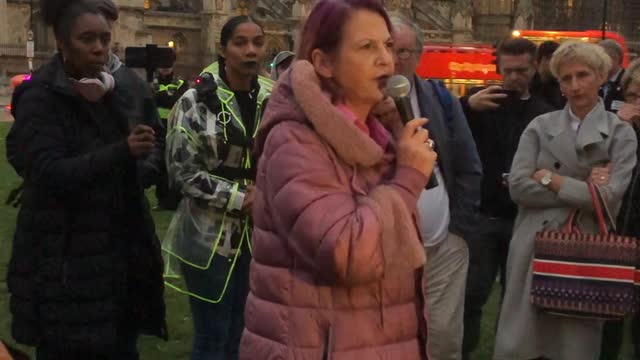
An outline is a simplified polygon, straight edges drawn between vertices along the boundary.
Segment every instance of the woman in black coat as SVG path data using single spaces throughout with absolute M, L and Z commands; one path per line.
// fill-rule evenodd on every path
M 7 157 L 24 182 L 22 204 L 18 217 L 8 275 L 13 336 L 18 342 L 37 347 L 38 359 L 137 359 L 136 339 L 141 332 L 167 338 L 163 298 L 162 265 L 157 237 L 135 163 L 154 151 L 155 133 L 150 127 L 130 122 L 129 95 L 104 71 L 111 35 L 111 27 L 94 0 L 42 0 L 41 9 L 46 22 L 53 27 L 60 52 L 15 91 L 13 102 L 16 120 L 7 138 Z

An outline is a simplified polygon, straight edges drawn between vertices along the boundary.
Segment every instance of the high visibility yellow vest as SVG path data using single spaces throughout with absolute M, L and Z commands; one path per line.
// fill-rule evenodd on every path
M 159 92 L 178 91 L 184 83 L 184 81 L 179 79 L 177 83 L 172 83 L 165 85 L 159 85 L 158 93 Z M 164 120 L 168 119 L 169 114 L 171 110 L 170 108 L 157 107 L 160 118 Z

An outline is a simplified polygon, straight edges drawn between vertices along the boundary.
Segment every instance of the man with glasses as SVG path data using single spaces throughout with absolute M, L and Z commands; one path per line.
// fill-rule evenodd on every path
M 470 261 L 465 300 L 463 358 L 467 359 L 479 342 L 482 308 L 488 299 L 496 277 L 499 271 L 503 294 L 506 276 L 505 271 L 508 251 L 518 207 L 511 200 L 508 187 L 508 176 L 521 134 L 534 117 L 554 110 L 552 106 L 536 95 L 532 95 L 529 89 L 535 73 L 535 63 L 536 45 L 529 40 L 518 38 L 506 40 L 498 49 L 498 69 L 503 81 L 502 86 L 492 86 L 482 89 L 473 89 L 461 101 L 481 159 L 483 170 L 482 189 L 478 225 L 469 240 Z M 563 165 L 557 162 L 557 168 Z
M 437 178 L 438 186 L 423 190 L 418 202 L 418 225 L 428 256 L 425 272 L 424 289 L 428 330 L 428 351 L 433 359 L 444 360 L 457 360 L 461 359 L 464 296 L 469 256 L 466 240 L 473 215 L 479 203 L 482 170 L 473 139 L 459 101 L 441 84 L 421 79 L 415 73 L 423 45 L 422 31 L 413 23 L 406 18 L 392 17 L 396 73 L 407 77 L 412 85 L 410 97 L 415 117 L 427 117 L 429 121 L 426 127 L 438 153 L 438 160 L 432 175 Z
M 611 39 L 601 40 L 599 44 L 611 59 L 612 65 L 608 75 L 609 75 L 609 79 L 601 86 L 599 94 L 603 99 L 606 110 L 616 113 L 625 102 L 625 96 L 621 86 L 621 81 L 626 72 L 623 66 L 624 52 L 621 46 L 614 40 Z

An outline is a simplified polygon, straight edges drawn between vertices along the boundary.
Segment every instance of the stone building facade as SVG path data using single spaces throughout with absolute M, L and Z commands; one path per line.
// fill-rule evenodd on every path
M 560 30 L 583 29 L 598 30 L 602 28 L 605 3 L 603 0 L 573 0 L 569 1 L 551 0 L 537 0 L 533 9 L 535 22 L 534 28 Z M 629 47 L 637 52 L 640 47 L 640 0 L 607 0 L 607 13 L 605 26 L 607 30 L 623 34 Z
M 314 0 L 116 0 L 121 10 L 120 18 L 115 25 L 112 44 L 114 52 L 124 58 L 125 46 L 143 46 L 149 42 L 164 46 L 173 41 L 178 56 L 177 71 L 181 76 L 190 77 L 205 65 L 213 61 L 219 41 L 220 28 L 228 17 L 238 14 L 252 14 L 264 24 L 267 35 L 267 53 L 270 57 L 282 50 L 294 48 L 298 26 L 311 9 Z M 530 25 L 533 12 L 530 0 L 383 0 L 389 10 L 403 13 L 415 20 L 424 31 L 426 41 L 451 43 L 496 42 L 508 35 L 515 22 L 524 27 Z M 32 26 L 30 0 L 0 0 L 0 78 L 27 71 L 26 50 L 27 32 L 32 27 L 35 40 L 35 56 L 34 63 L 36 67 L 55 51 L 55 42 L 51 30 L 46 28 L 39 19 L 38 0 L 34 0 Z

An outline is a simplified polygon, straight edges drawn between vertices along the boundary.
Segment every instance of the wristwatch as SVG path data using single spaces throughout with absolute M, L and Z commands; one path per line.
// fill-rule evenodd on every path
M 543 176 L 540 180 L 540 184 L 546 187 L 549 186 L 552 180 L 552 175 L 553 175 L 551 171 L 546 171 Z

